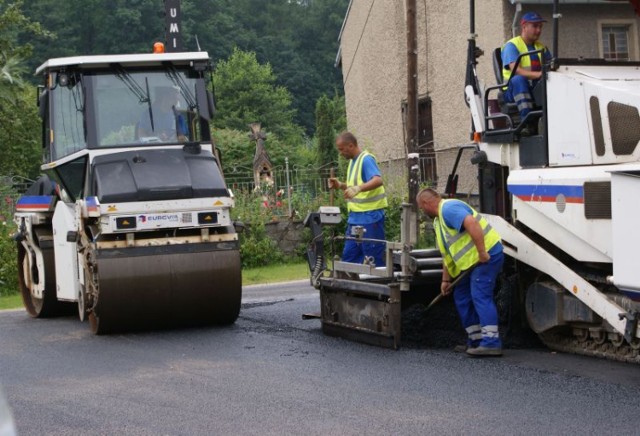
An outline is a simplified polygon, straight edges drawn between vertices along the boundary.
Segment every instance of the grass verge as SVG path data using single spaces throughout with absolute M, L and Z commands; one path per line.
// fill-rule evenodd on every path
M 308 267 L 306 263 L 293 263 L 289 264 L 275 265 L 270 266 L 246 269 L 242 271 L 242 281 L 243 285 L 263 284 L 270 283 L 294 280 L 305 279 L 309 277 Z M 6 296 L 0 296 L 0 310 L 14 309 L 23 307 L 21 296 L 17 294 Z
M 275 265 L 246 269 L 242 270 L 242 281 L 243 285 L 261 284 L 287 281 L 305 279 L 309 277 L 309 271 L 307 263 L 287 263 L 289 264 Z
M 13 294 L 15 295 L 4 296 L 0 296 L 0 310 L 10 309 L 14 309 L 23 307 L 22 300 L 20 294 Z

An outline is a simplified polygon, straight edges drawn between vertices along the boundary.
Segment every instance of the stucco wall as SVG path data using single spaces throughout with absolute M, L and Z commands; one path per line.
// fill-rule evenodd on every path
M 401 102 L 406 89 L 405 66 L 406 50 L 403 9 L 398 7 L 395 1 L 354 0 L 341 38 L 342 66 L 347 111 L 348 127 L 358 138 L 360 143 L 373 152 L 380 161 L 403 157 L 403 137 L 401 111 Z

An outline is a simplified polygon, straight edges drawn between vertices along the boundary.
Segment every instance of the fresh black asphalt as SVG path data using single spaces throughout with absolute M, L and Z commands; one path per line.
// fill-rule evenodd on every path
M 375 434 L 411 435 L 418 434 L 510 434 L 597 434 L 636 435 L 640 426 L 640 368 L 633 365 L 549 352 L 543 349 L 507 351 L 504 358 L 486 360 L 469 358 L 448 348 L 404 348 L 396 352 L 323 336 L 318 320 L 301 320 L 301 313 L 319 311 L 318 294 L 303 282 L 245 288 L 245 302 L 238 322 L 230 327 L 174 330 L 109 336 L 92 336 L 87 325 L 73 318 L 33 320 L 22 311 L 0 312 L 0 381 L 10 405 L 20 434 L 190 435 Z

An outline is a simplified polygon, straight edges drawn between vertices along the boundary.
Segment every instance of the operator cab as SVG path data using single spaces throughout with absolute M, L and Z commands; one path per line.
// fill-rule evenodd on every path
M 484 129 L 482 138 L 485 143 L 504 144 L 519 143 L 519 163 L 522 168 L 532 168 L 586 164 L 606 164 L 637 160 L 639 153 L 636 147 L 640 138 L 640 130 L 635 127 L 640 119 L 638 98 L 639 62 L 577 58 L 555 59 L 550 63 L 543 64 L 543 73 L 532 93 L 536 107 L 521 121 L 516 104 L 504 102 L 503 91 L 509 82 L 502 83 L 500 48 L 493 51 L 494 71 L 498 84 L 486 88 L 479 106 L 483 112 L 481 117 Z M 524 135 L 522 130 L 528 125 L 538 126 L 534 134 Z M 517 64 L 522 57 L 537 52 L 530 52 L 519 56 Z
M 209 122 L 214 112 L 213 99 L 206 87 L 210 72 L 210 61 L 207 52 L 124 55 L 87 56 L 52 59 L 41 65 L 35 72 L 45 80 L 38 99 L 43 123 L 44 172 L 59 185 L 59 194 L 64 201 L 71 202 L 89 195 L 96 195 L 94 186 L 87 186 L 95 171 L 87 171 L 102 155 L 139 150 L 142 154 L 154 149 L 181 148 L 194 143 L 198 149 L 201 143 L 211 144 Z
M 509 143 L 518 142 L 522 145 L 521 150 L 521 164 L 525 167 L 547 166 L 548 162 L 546 150 L 545 126 L 546 118 L 546 74 L 549 68 L 548 64 L 543 64 L 543 76 L 532 89 L 532 95 L 534 102 L 534 109 L 522 120 L 516 104 L 504 101 L 504 92 L 508 86 L 510 81 L 504 82 L 502 75 L 503 66 L 500 46 L 492 52 L 493 68 L 497 84 L 486 89 L 484 93 L 484 118 L 485 122 L 484 141 L 490 143 Z M 543 49 L 521 54 L 517 59 L 513 70 L 517 69 L 523 57 L 535 55 L 543 59 Z

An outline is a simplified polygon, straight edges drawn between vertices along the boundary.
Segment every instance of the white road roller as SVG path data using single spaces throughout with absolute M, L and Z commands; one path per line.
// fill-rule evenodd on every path
M 240 310 L 241 278 L 238 238 L 230 217 L 234 197 L 226 186 L 208 124 L 215 111 L 212 96 L 207 87 L 210 77 L 210 61 L 207 52 L 166 53 L 73 57 L 48 60 L 35 71 L 44 80 L 38 100 L 43 123 L 44 174 L 17 203 L 16 220 L 21 293 L 28 313 L 34 317 L 52 316 L 76 305 L 81 319 L 88 317 L 93 333 L 172 326 L 233 323 Z

